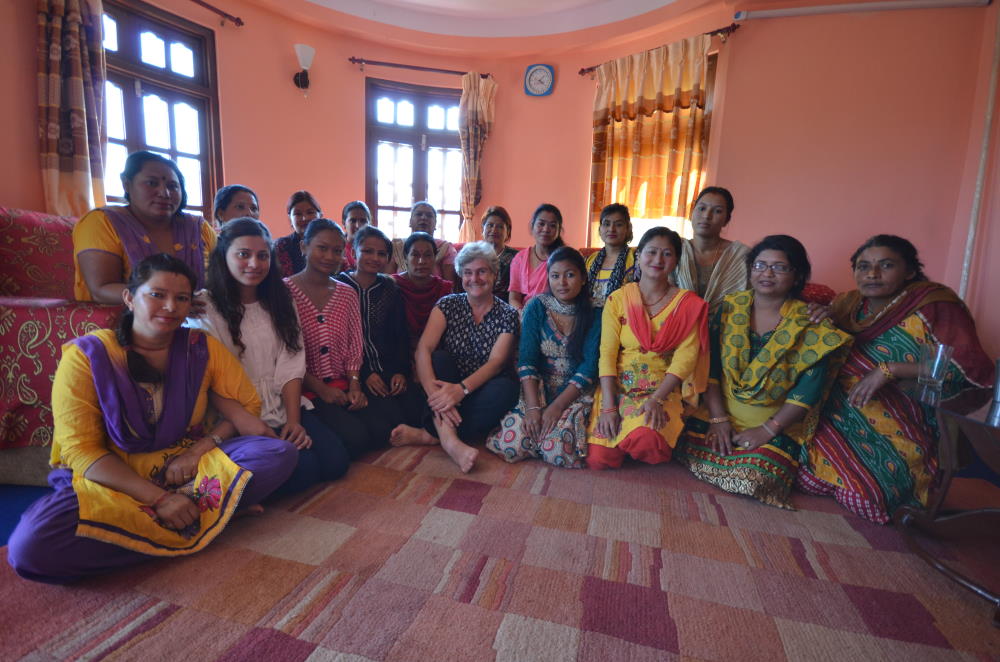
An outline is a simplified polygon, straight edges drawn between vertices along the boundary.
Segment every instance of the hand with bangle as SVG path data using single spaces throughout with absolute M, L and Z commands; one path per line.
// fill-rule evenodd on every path
M 715 416 L 714 412 L 708 421 L 709 427 L 706 436 L 706 440 L 710 448 L 721 455 L 731 455 L 733 451 L 732 444 L 733 429 L 729 417 L 724 411 Z
M 652 392 L 646 399 L 642 406 L 642 410 L 644 414 L 644 419 L 645 425 L 654 430 L 659 430 L 664 427 L 670 418 L 664 408 L 665 398 L 657 396 L 657 392 Z
M 757 427 L 749 428 L 738 433 L 733 438 L 733 443 L 738 446 L 743 450 L 754 450 L 772 441 L 782 433 L 783 427 L 777 420 L 772 417 Z

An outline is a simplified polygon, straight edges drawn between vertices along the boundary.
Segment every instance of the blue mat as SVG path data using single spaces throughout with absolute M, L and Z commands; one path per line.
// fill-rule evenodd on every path
M 6 545 L 10 535 L 18 522 L 22 513 L 36 500 L 52 491 L 50 487 L 28 486 L 0 485 L 0 545 Z

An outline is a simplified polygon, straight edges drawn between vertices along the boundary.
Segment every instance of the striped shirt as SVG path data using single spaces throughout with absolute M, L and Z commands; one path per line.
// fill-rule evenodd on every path
M 334 288 L 322 310 L 318 310 L 306 294 L 289 278 L 284 278 L 285 282 L 291 293 L 299 315 L 306 354 L 306 371 L 326 383 L 339 379 L 345 379 L 348 371 L 359 371 L 362 363 L 362 331 L 358 296 L 350 286 L 331 279 Z

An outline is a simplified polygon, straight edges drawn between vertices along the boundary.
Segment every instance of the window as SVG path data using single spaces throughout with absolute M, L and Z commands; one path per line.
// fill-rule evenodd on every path
M 422 87 L 372 79 L 368 79 L 366 92 L 367 122 L 367 157 L 366 198 L 379 227 L 391 237 L 405 237 L 409 235 L 409 213 L 413 203 L 420 200 L 427 200 L 439 211 L 437 235 L 454 242 L 459 235 L 462 168 L 462 157 L 458 133 L 460 90 Z
M 221 181 L 215 62 L 213 32 L 136 0 L 105 0 L 103 26 L 108 75 L 106 85 L 107 153 L 105 168 L 105 187 L 109 202 L 125 202 L 120 174 L 129 153 L 139 150 L 153 151 L 175 161 L 184 176 L 188 196 L 187 211 L 211 218 L 211 208 L 216 182 Z

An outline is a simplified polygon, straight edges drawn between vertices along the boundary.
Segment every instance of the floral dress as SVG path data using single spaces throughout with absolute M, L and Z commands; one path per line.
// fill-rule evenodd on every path
M 526 435 L 524 426 L 527 409 L 523 395 L 516 406 L 502 419 L 500 429 L 487 440 L 487 448 L 511 463 L 535 457 L 553 465 L 574 468 L 585 467 L 587 425 L 593 404 L 593 393 L 597 370 L 600 336 L 600 319 L 593 320 L 584 342 L 582 359 L 574 362 L 570 354 L 569 337 L 559 332 L 546 306 L 552 295 L 544 294 L 530 301 L 525 310 L 519 347 L 518 374 L 522 382 L 529 379 L 541 380 L 543 404 L 552 402 L 564 389 L 573 383 L 581 393 L 563 412 L 554 429 L 539 441 Z

